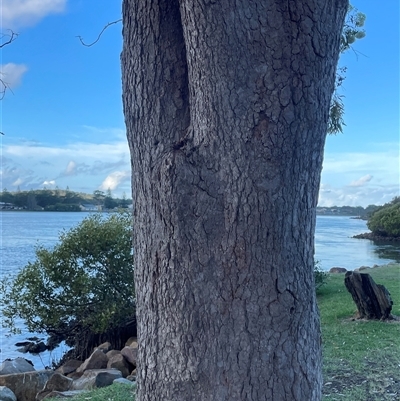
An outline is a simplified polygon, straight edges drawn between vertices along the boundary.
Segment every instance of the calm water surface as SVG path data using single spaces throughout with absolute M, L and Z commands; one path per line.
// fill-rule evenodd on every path
M 355 239 L 351 236 L 369 231 L 364 220 L 350 218 L 346 216 L 317 216 L 317 221 L 315 237 L 315 259 L 319 261 L 321 266 L 324 270 L 328 270 L 332 267 L 343 267 L 349 270 L 353 270 L 361 266 L 369 266 L 386 264 L 393 261 L 400 262 L 400 244 L 386 243 L 376 244 L 372 241 L 363 239 Z
M 70 229 L 80 223 L 89 214 L 84 212 L 68 213 L 46 212 L 10 212 L 0 212 L 0 275 L 12 276 L 29 262 L 35 260 L 35 247 L 39 244 L 49 247 L 54 246 L 57 242 L 61 231 Z M 347 217 L 325 216 L 318 216 L 315 241 L 316 249 L 316 260 L 319 260 L 322 268 L 327 270 L 334 266 L 344 267 L 350 270 L 365 265 L 384 264 L 394 261 L 400 262 L 400 247 L 389 244 L 376 245 L 371 241 L 350 238 L 354 235 L 368 231 L 365 221 Z M 14 345 L 17 341 L 23 341 L 28 337 L 35 335 L 44 339 L 44 335 L 34 333 L 28 333 L 21 321 L 18 326 L 24 331 L 19 335 L 7 336 L 7 331 L 0 327 L 0 362 L 5 359 L 23 356 L 32 361 L 38 370 L 51 365 L 52 360 L 57 360 L 68 348 L 62 344 L 58 349 L 52 352 L 44 352 L 39 355 L 21 354 Z

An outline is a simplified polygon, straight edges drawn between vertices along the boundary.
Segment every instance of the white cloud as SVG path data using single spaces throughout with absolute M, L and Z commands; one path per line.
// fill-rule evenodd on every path
M 0 85 L 4 87 L 12 89 L 16 87 L 21 83 L 22 77 L 28 69 L 26 65 L 22 64 L 6 63 L 8 64 L 0 65 L 0 78 L 3 82 Z
M 91 193 L 104 183 L 106 191 L 109 187 L 117 190 L 115 194 L 130 193 L 130 158 L 128 145 L 126 139 L 120 140 L 109 136 L 107 139 L 109 143 L 100 143 L 83 142 L 60 145 L 45 145 L 31 141 L 25 141 L 18 138 L 7 137 L 3 142 L 0 156 L 1 160 L 1 187 L 11 188 L 18 180 L 21 190 L 40 189 L 45 185 L 54 185 L 53 180 L 61 189 L 68 186 L 71 190 Z
M 73 175 L 75 174 L 76 164 L 74 161 L 70 161 L 67 166 L 64 173 L 66 175 Z
M 59 13 L 64 11 L 67 0 L 2 0 L 1 5 L 1 29 L 15 29 L 24 26 L 33 25 L 45 17 L 50 14 Z
M 62 147 L 37 145 L 33 146 L 15 145 L 10 145 L 5 147 L 6 153 L 12 156 L 31 158 L 37 158 L 40 160 L 48 158 L 54 158 L 67 157 L 69 160 L 81 158 L 84 160 L 92 160 L 106 161 L 115 159 L 117 157 L 125 157 L 129 152 L 128 146 L 126 141 L 105 144 L 89 143 L 73 143 Z
M 366 175 L 362 177 L 357 180 L 352 181 L 350 184 L 350 186 L 359 187 L 364 185 L 372 180 L 373 176 L 369 174 Z
M 20 178 L 19 178 L 11 184 L 13 185 L 11 186 L 17 187 L 23 183 L 23 180 Z
M 345 205 L 356 206 L 367 206 L 370 204 L 383 204 L 390 201 L 393 197 L 399 195 L 399 186 L 400 178 L 398 145 L 390 144 L 381 144 L 375 152 L 355 153 L 346 152 L 340 153 L 329 153 L 325 155 L 321 180 L 321 184 L 319 196 L 319 206 L 341 206 Z
M 56 183 L 55 180 L 45 180 L 42 185 L 45 186 L 55 186 Z
M 115 171 L 108 175 L 104 180 L 100 186 L 99 189 L 105 191 L 109 189 L 114 190 L 119 186 L 121 182 L 125 181 L 131 176 L 130 171 Z

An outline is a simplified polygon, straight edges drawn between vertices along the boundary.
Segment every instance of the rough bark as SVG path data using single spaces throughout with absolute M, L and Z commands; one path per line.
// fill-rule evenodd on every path
M 389 291 L 382 285 L 375 283 L 372 277 L 368 274 L 361 274 L 357 272 L 347 272 L 345 276 L 345 286 L 352 296 L 358 310 L 359 318 L 374 319 L 389 319 L 391 316 L 391 312 L 393 303 Z
M 124 42 L 122 57 L 124 111 L 132 162 L 132 185 L 134 208 L 135 283 L 137 302 L 139 349 L 138 400 L 275 400 L 320 400 L 321 362 L 319 320 L 313 283 L 313 266 L 315 215 L 330 101 L 334 85 L 340 35 L 348 0 L 259 1 L 241 0 L 125 0 L 123 4 Z

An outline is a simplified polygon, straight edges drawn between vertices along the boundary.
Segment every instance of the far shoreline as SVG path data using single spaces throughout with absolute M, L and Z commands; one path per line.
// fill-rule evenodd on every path
M 373 233 L 374 232 L 365 232 L 367 233 L 363 233 L 355 235 L 351 238 L 360 239 L 366 239 L 371 240 L 375 242 L 391 242 L 400 243 L 400 237 L 381 236 Z

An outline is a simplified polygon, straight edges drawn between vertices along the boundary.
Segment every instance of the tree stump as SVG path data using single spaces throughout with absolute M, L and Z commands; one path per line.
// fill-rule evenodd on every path
M 363 274 L 356 272 L 350 271 L 345 274 L 345 278 L 344 282 L 347 289 L 351 294 L 353 299 L 357 306 L 360 318 L 373 319 L 377 319 L 382 320 L 391 318 L 391 312 L 393 303 L 389 291 L 382 285 L 376 284 L 370 275 L 365 273 Z

